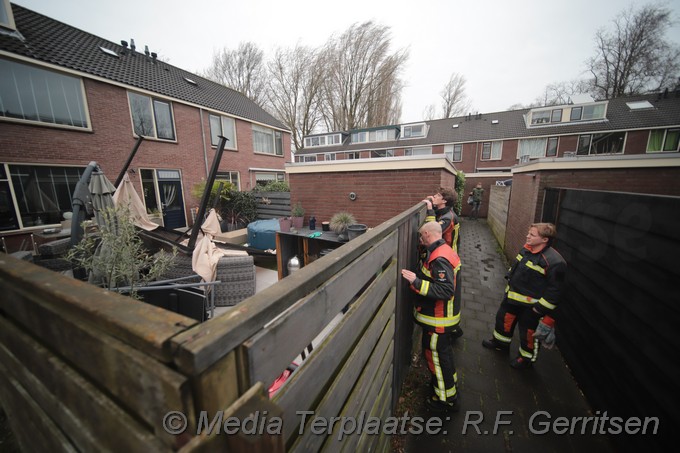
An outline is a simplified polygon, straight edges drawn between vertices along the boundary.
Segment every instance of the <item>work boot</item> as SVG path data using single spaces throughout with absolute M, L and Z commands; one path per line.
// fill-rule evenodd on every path
M 494 349 L 500 351 L 508 351 L 510 346 L 510 345 L 499 341 L 495 338 L 490 338 L 492 339 L 484 340 L 482 342 L 482 346 L 488 349 Z
M 525 358 L 520 356 L 519 356 L 510 362 L 510 366 L 515 369 L 530 369 L 534 366 L 530 359 Z
M 432 412 L 439 413 L 445 413 L 458 412 L 459 409 L 458 404 L 458 400 L 457 396 L 451 403 L 441 402 L 437 397 L 433 396 L 425 400 L 425 405 L 428 410 Z
M 451 331 L 452 338 L 455 339 L 459 338 L 463 336 L 463 332 L 462 328 L 458 327 L 457 327 Z

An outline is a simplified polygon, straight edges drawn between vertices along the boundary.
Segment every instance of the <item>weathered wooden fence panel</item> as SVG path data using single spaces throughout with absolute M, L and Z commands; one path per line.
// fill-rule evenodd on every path
M 487 216 L 487 221 L 492 232 L 502 248 L 504 247 L 509 204 L 512 187 L 510 186 L 491 186 L 490 191 L 489 204 L 489 208 Z
M 297 411 L 312 410 L 315 417 L 358 417 L 361 413 L 385 417 L 393 411 L 410 356 L 412 323 L 407 288 L 398 269 L 415 267 L 417 230 L 426 214 L 422 203 L 373 229 L 246 300 L 227 313 L 201 324 L 176 314 L 89 285 L 11 257 L 0 256 L 0 392 L 6 412 L 23 414 L 12 418 L 19 442 L 28 450 L 58 446 L 59 450 L 174 451 L 283 451 L 285 446 L 298 451 L 382 448 L 389 444 L 388 436 L 348 436 L 340 442 L 301 427 Z M 212 420 L 217 413 L 242 419 L 259 410 L 284 420 L 284 434 L 228 435 L 197 430 L 206 416 Z M 338 322 L 271 401 L 265 389 L 276 375 L 333 320 Z M 187 431 L 169 433 L 163 423 L 164 415 L 174 410 L 187 418 Z
M 291 214 L 291 209 L 290 192 L 253 192 L 257 202 L 257 209 L 258 219 L 266 219 L 284 217 L 289 217 Z

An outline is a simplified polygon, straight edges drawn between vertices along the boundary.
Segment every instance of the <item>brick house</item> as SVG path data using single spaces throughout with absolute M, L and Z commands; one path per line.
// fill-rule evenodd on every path
M 404 159 L 408 156 L 446 155 L 458 171 L 462 171 L 466 177 L 466 194 L 480 181 L 486 189 L 481 214 L 487 216 L 489 188 L 498 182 L 513 179 L 512 168 L 541 160 L 586 159 L 605 156 L 638 156 L 643 159 L 663 156 L 680 159 L 680 84 L 674 91 L 597 101 L 589 99 L 567 105 L 470 115 L 460 117 L 347 131 L 336 131 L 308 136 L 304 140 L 305 148 L 295 152 L 296 165 L 312 166 L 357 159 L 392 158 Z M 470 207 L 463 203 L 463 215 L 468 215 Z
M 133 40 L 116 44 L 4 0 L 0 0 L 0 230 L 5 237 L 39 230 L 60 223 L 63 213 L 71 209 L 70 198 L 80 174 L 90 161 L 98 162 L 111 181 L 115 180 L 141 134 L 144 138 L 127 172 L 150 211 L 161 211 L 167 228 L 185 227 L 192 223 L 191 209 L 200 203 L 191 193 L 192 186 L 206 178 L 216 152 L 219 135 L 229 138 L 219 168 L 218 179 L 230 181 L 241 190 L 249 190 L 259 182 L 285 179 L 285 162 L 291 160 L 290 131 L 277 119 L 242 94 L 159 60 L 155 53 L 136 48 Z

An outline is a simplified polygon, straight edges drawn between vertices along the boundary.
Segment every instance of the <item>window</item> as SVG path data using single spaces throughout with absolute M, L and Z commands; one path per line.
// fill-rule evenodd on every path
M 430 155 L 432 154 L 432 148 L 430 147 L 417 147 L 413 148 L 406 148 L 404 154 L 406 156 Z
M 235 189 L 240 191 L 240 182 L 239 173 L 236 171 L 230 171 L 226 172 L 218 172 L 216 175 L 216 182 L 224 181 L 232 184 L 235 188 Z
M 544 138 L 539 138 L 535 139 L 521 139 L 519 142 L 517 157 L 522 162 L 522 156 L 529 156 L 529 158 L 540 158 L 545 156 L 548 139 Z
M 82 82 L 79 78 L 65 75 L 24 64 L 0 58 L 0 117 L 81 128 L 89 128 Z
M 502 141 L 496 141 L 492 142 L 483 142 L 482 155 L 481 160 L 496 160 L 501 159 L 502 153 Z
M 366 132 L 356 132 L 351 134 L 351 142 L 354 143 L 363 143 L 368 141 L 368 133 Z
M 358 152 L 347 152 L 346 155 L 347 159 L 360 159 L 360 153 Z
M 11 7 L 9 0 L 0 0 L 0 26 L 15 30 L 15 25 L 12 12 Z
M 210 115 L 210 120 L 211 142 L 212 146 L 217 146 L 219 142 L 219 136 L 222 135 L 228 139 L 224 149 L 237 149 L 237 145 L 235 129 L 235 120 L 229 117 L 213 115 Z
M 582 120 L 587 120 L 600 119 L 604 118 L 605 104 L 597 104 L 595 105 L 588 105 L 583 107 L 583 111 Z
M 260 186 L 266 185 L 272 181 L 284 181 L 285 177 L 284 173 L 274 172 L 256 172 L 255 175 L 256 184 Z
M 336 160 L 336 154 L 334 153 L 325 153 L 324 156 L 324 161 L 332 161 Z
M 371 158 L 394 157 L 394 152 L 391 148 L 387 150 L 372 150 L 371 153 Z
M 553 109 L 551 115 L 551 122 L 561 122 L 562 114 L 562 109 Z
M 462 144 L 458 144 L 454 145 L 445 145 L 445 153 L 450 160 L 454 162 L 458 162 L 462 161 Z
M 282 133 L 269 128 L 264 127 L 253 124 L 252 126 L 253 136 L 253 148 L 255 152 L 281 156 L 283 155 Z
M 336 145 L 341 143 L 341 134 L 334 134 L 325 136 L 306 137 L 304 140 L 304 147 L 329 146 Z
M 677 151 L 679 150 L 680 134 L 680 129 L 655 130 L 651 131 L 647 147 L 647 152 L 658 152 Z
M 577 121 L 581 119 L 582 111 L 582 107 L 573 107 L 571 110 L 570 117 L 570 121 Z
M 64 212 L 72 211 L 72 195 L 84 169 L 80 167 L 63 167 L 20 165 L 7 165 L 7 171 L 4 164 L 0 164 L 0 230 L 10 230 L 28 227 L 60 223 Z M 12 188 L 15 196 L 16 206 L 11 195 Z
M 557 154 L 558 142 L 558 138 L 556 137 L 551 137 L 547 139 L 547 145 L 545 153 L 546 158 L 547 157 L 555 157 Z
M 550 123 L 551 113 L 549 110 L 547 110 L 545 111 L 532 112 L 531 121 L 532 126 L 533 125 L 538 124 Z
M 425 137 L 426 133 L 426 127 L 425 123 L 416 124 L 403 126 L 402 127 L 402 138 L 412 138 Z
M 625 132 L 614 132 L 616 133 L 596 134 L 588 134 L 579 136 L 579 142 L 577 150 L 577 155 L 608 154 L 622 153 L 625 136 Z
M 133 123 L 133 127 L 135 134 L 151 138 L 155 138 L 165 140 L 175 140 L 174 125 L 172 111 L 170 103 L 132 92 L 128 92 L 128 96 Z

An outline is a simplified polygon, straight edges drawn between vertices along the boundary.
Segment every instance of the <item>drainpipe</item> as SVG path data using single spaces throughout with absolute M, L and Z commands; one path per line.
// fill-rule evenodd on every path
M 478 155 L 478 146 L 479 142 L 476 142 L 475 145 L 475 156 L 474 169 L 474 173 L 477 173 Z

